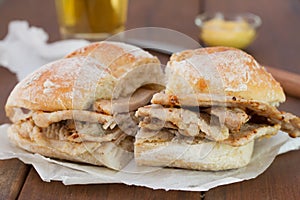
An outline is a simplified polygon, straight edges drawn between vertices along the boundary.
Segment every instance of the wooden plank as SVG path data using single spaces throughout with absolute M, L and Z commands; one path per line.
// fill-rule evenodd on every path
M 19 197 L 20 200 L 25 199 L 23 200 L 33 199 L 31 200 L 38 199 L 53 199 L 55 196 L 55 199 L 105 199 L 107 195 L 108 185 L 96 185 L 82 186 L 78 185 L 74 186 L 65 186 L 60 182 L 54 182 L 48 183 L 42 181 L 34 169 L 32 168 L 29 173 L 28 177 L 24 185 L 21 193 Z
M 1 76 L 0 81 L 0 90 L 1 94 L 0 103 L 0 124 L 9 122 L 9 121 L 6 117 L 4 109 L 5 104 L 8 96 L 9 96 L 10 92 L 13 88 L 17 82 L 16 76 L 8 70 L 7 69 L 0 66 L 0 72 Z
M 17 198 L 25 180 L 28 173 L 30 167 L 24 164 L 20 161 L 16 159 L 13 159 L 9 160 L 0 160 L 0 199 L 4 199 L 6 200 L 11 199 L 15 199 Z
M 197 192 L 168 191 L 160 190 L 153 190 L 148 188 L 142 187 L 128 186 L 123 184 L 81 185 L 76 185 L 66 186 L 59 182 L 52 182 L 48 183 L 42 181 L 34 169 L 31 170 L 25 183 L 21 193 L 19 197 L 20 200 L 51 199 L 55 198 L 56 199 L 76 199 L 80 200 L 85 199 L 101 199 L 109 200 L 120 199 L 124 200 L 141 199 L 169 199 L 167 198 L 176 199 L 200 199 L 201 193 Z
M 177 200 L 186 199 L 200 199 L 202 193 L 198 192 L 193 192 L 175 191 L 155 190 L 154 190 L 144 187 L 129 186 L 121 184 L 111 184 L 109 188 L 109 192 L 108 199 L 130 199 L 179 199 Z M 120 192 L 115 192 L 115 191 L 119 191 Z
M 300 182 L 300 173 L 299 169 L 300 163 L 300 151 L 294 151 L 278 156 L 267 171 L 255 179 L 250 180 L 239 183 L 232 184 L 215 188 L 206 192 L 205 196 L 205 200 L 223 199 L 230 200 L 242 199 L 247 200 L 258 199 L 281 199 L 298 200 L 300 196 L 299 184 Z

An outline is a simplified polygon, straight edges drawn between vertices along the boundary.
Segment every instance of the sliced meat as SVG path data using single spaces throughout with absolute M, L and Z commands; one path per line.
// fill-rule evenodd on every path
M 23 120 L 23 121 L 31 117 L 32 115 L 32 111 L 24 108 L 18 107 L 12 107 L 14 108 L 9 108 L 9 112 L 7 109 L 7 115 L 12 122 L 15 123 L 16 123 Z
M 57 123 L 53 123 L 49 126 L 46 128 L 41 128 L 41 132 L 48 138 L 51 139 L 62 140 L 66 140 L 74 142 L 79 142 L 79 143 L 84 141 L 93 142 L 103 142 L 115 140 L 122 136 L 123 135 L 125 135 L 120 129 L 116 128 L 112 130 L 108 131 L 103 131 L 101 127 L 99 127 L 99 124 L 93 123 L 84 123 L 80 122 L 76 123 L 75 124 L 73 120 L 68 120 L 66 121 L 62 121 Z
M 282 128 L 280 129 L 286 132 L 288 132 L 291 137 L 300 137 L 300 118 L 294 115 L 289 113 L 284 112 L 282 113 L 283 119 L 281 123 Z
M 243 110 L 251 110 L 254 114 L 265 117 L 272 123 L 281 125 L 283 131 L 287 132 L 291 137 L 300 137 L 300 130 L 299 121 L 300 121 L 299 117 L 293 115 L 289 113 L 281 112 L 275 107 L 269 104 L 252 100 L 241 99 L 239 98 L 226 96 L 216 95 L 201 94 L 193 95 L 186 95 L 182 97 L 178 98 L 176 96 L 170 95 L 163 93 L 157 93 L 152 98 L 151 102 L 155 104 L 159 104 L 167 106 L 197 106 L 204 107 L 219 106 L 228 107 L 239 108 Z
M 14 132 L 16 132 L 24 138 L 29 139 L 29 138 L 32 139 L 30 134 L 27 133 L 32 133 L 35 126 L 35 125 L 32 119 L 30 118 L 28 119 L 27 119 L 23 121 L 18 121 L 17 123 L 13 123 L 11 126 L 13 130 L 14 128 Z
M 151 143 L 154 142 L 158 143 L 160 142 L 164 142 L 171 141 L 174 137 L 175 136 L 173 133 L 166 129 L 162 129 L 159 131 L 154 131 L 147 129 L 141 128 L 138 132 L 136 136 L 135 145 L 138 145 L 147 142 Z
M 66 149 L 69 149 L 68 153 L 71 154 L 84 155 L 84 152 L 88 151 L 92 151 L 98 148 L 102 145 L 105 145 L 106 141 L 111 141 L 113 144 L 126 150 L 132 152 L 133 140 L 132 136 L 128 136 L 118 129 L 116 129 L 109 134 L 101 138 L 95 137 L 90 137 L 83 135 L 82 134 L 83 138 L 78 138 L 75 140 L 72 138 L 63 138 L 69 141 L 67 143 L 54 137 L 46 138 L 45 129 L 35 126 L 31 118 L 27 120 L 17 123 L 12 124 L 10 128 L 11 128 L 14 134 L 10 134 L 9 137 L 18 137 L 17 141 L 20 140 L 19 134 L 21 134 L 22 139 L 31 140 L 32 143 L 38 144 L 38 146 L 44 146 L 46 149 L 48 145 L 49 146 L 61 152 L 65 152 Z M 52 126 L 53 131 L 51 135 L 56 134 L 58 130 Z M 83 141 L 84 143 L 83 145 L 79 146 Z
M 200 135 L 202 131 L 206 134 L 207 138 L 217 141 L 223 140 L 229 137 L 229 132 L 228 128 L 224 126 L 220 126 L 210 122 L 213 121 L 210 115 L 206 114 L 197 115 L 196 113 L 189 110 L 177 108 L 165 108 L 155 105 L 146 106 L 138 109 L 136 116 L 138 117 L 155 119 L 161 126 L 165 127 L 164 123 L 168 124 L 169 123 L 178 127 L 178 131 L 182 134 L 188 136 L 195 136 Z M 139 124 L 144 127 L 149 128 L 153 127 L 153 123 L 151 121 L 147 124 L 148 119 Z
M 156 118 L 146 117 L 145 116 L 141 122 L 140 120 L 139 126 L 145 128 L 152 130 L 153 130 L 157 131 L 162 129 L 165 128 L 176 130 L 178 130 L 178 127 L 172 123 L 170 122 L 163 121 Z
M 206 127 L 198 128 L 199 134 L 195 135 L 188 134 L 185 129 L 181 129 L 177 125 L 175 129 L 174 126 L 168 126 L 168 121 L 165 122 L 161 119 L 159 119 L 157 113 L 154 112 L 148 113 L 150 111 L 146 110 L 139 109 L 138 112 L 140 112 L 139 114 L 144 116 L 149 115 L 149 116 L 144 118 L 144 120 L 140 123 L 140 127 L 148 129 L 152 131 L 156 131 L 157 133 L 163 129 L 168 129 L 172 132 L 178 137 L 181 135 L 186 136 L 185 139 L 190 139 L 191 136 L 198 136 L 203 137 L 203 133 L 204 135 L 208 139 L 222 143 L 228 144 L 232 146 L 241 146 L 246 144 L 250 142 L 255 139 L 265 135 L 273 135 L 277 133 L 280 128 L 279 124 L 274 125 L 266 124 L 260 124 L 248 123 L 241 125 L 240 130 L 235 131 L 231 131 L 228 137 L 220 140 L 217 136 L 214 136 L 214 134 L 221 134 L 219 130 L 216 131 L 212 129 L 209 130 L 209 124 L 207 123 Z M 206 135 L 208 131 L 215 131 L 212 133 L 214 137 Z M 195 125 L 197 120 L 197 119 L 194 120 Z M 183 124 L 179 126 L 184 128 Z M 156 118 L 150 118 L 150 114 L 152 117 Z M 153 116 L 152 113 L 156 113 Z M 171 123 L 174 124 L 174 121 Z M 173 113 L 177 111 L 173 111 Z M 175 130 L 175 132 L 171 130 Z M 170 119 L 165 119 L 168 120 Z
M 221 142 L 232 146 L 241 146 L 246 144 L 254 140 L 263 136 L 276 135 L 280 128 L 280 126 L 279 124 L 271 126 L 272 125 L 262 124 L 244 124 L 239 132 L 232 134 L 230 134 L 229 138 Z
M 249 109 L 253 111 L 257 114 L 263 116 L 272 118 L 280 120 L 282 119 L 282 114 L 277 108 L 266 103 L 260 102 L 253 100 L 248 100 L 235 97 L 216 95 L 201 94 L 193 95 L 185 95 L 184 97 L 180 97 L 180 99 L 175 96 L 162 93 L 158 93 L 153 96 L 151 102 L 154 104 L 159 104 L 167 106 L 184 106 L 207 107 L 218 106 L 222 107 L 226 107 L 239 108 L 243 110 Z
M 103 99 L 95 101 L 94 106 L 94 110 L 98 112 L 107 114 L 111 115 L 114 113 L 118 113 L 129 112 L 137 110 L 138 108 L 143 106 L 149 103 L 152 97 L 157 91 L 157 90 L 145 88 L 139 88 L 139 89 L 135 91 L 131 97 L 124 98 L 120 98 L 115 100 L 105 100 Z
M 216 107 L 212 107 L 214 108 L 210 108 L 204 109 L 204 112 L 206 112 L 210 114 L 218 117 L 221 124 L 224 123 L 226 127 L 228 127 L 230 131 L 239 131 L 242 125 L 246 123 L 249 119 L 249 117 L 246 113 L 246 112 L 238 108 L 234 108 Z
M 135 136 L 137 132 L 138 128 L 138 119 L 134 116 L 134 112 L 129 112 L 131 113 L 118 113 L 114 114 L 114 117 L 115 121 L 120 129 L 128 135 Z
M 112 116 L 89 111 L 79 110 L 62 110 L 64 111 L 59 111 L 48 113 L 40 111 L 34 112 L 32 114 L 32 118 L 35 124 L 40 127 L 45 128 L 49 126 L 50 124 L 58 122 L 65 120 L 69 120 L 72 119 L 78 121 L 89 122 L 94 123 L 98 123 L 102 124 L 104 129 L 108 128 L 113 129 L 116 125 L 116 124 Z
M 254 140 L 261 137 L 265 136 L 265 137 L 276 134 L 280 128 L 280 125 L 276 125 L 272 126 L 260 124 L 261 125 L 255 124 L 248 124 L 241 127 L 241 132 L 234 134 L 230 134 L 229 138 L 223 141 L 219 141 L 219 143 L 227 144 L 233 146 L 241 146 L 245 145 Z M 162 129 L 158 131 L 148 130 L 150 129 L 141 128 L 136 137 L 136 144 L 141 143 L 150 142 L 148 143 L 155 142 L 167 142 L 172 140 L 176 140 L 184 142 L 190 144 L 196 143 L 201 142 L 206 139 L 202 137 L 194 137 L 184 136 L 175 133 L 175 131 L 168 129 Z

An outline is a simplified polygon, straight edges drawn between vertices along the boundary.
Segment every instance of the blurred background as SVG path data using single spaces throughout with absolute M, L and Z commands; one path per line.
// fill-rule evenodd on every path
M 228 0 L 224 1 L 212 0 L 191 0 L 187 1 L 177 0 L 129 0 L 128 11 L 126 26 L 126 30 L 141 27 L 164 27 L 179 31 L 191 37 L 196 40 L 199 40 L 199 28 L 195 25 L 194 20 L 197 15 L 204 11 L 219 11 L 229 13 L 251 12 L 260 16 L 262 20 L 262 25 L 258 31 L 258 36 L 254 42 L 245 50 L 254 55 L 258 61 L 271 66 L 279 68 L 283 67 L 291 72 L 297 72 L 300 66 L 298 57 L 300 46 L 300 0 L 275 0 L 271 1 L 267 0 L 245 0 L 241 1 L 237 0 Z M 0 0 L 0 39 L 3 39 L 7 32 L 9 22 L 13 20 L 27 20 L 31 25 L 41 27 L 50 34 L 49 42 L 61 39 L 59 32 L 54 0 Z

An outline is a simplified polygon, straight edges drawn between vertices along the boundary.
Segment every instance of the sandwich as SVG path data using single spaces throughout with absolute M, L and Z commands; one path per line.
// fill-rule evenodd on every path
M 147 105 L 138 109 L 136 116 L 140 119 L 139 128 L 134 145 L 135 161 L 139 165 L 170 167 L 200 170 L 210 170 L 214 171 L 240 168 L 246 166 L 250 161 L 254 147 L 255 140 L 259 138 L 267 138 L 276 134 L 280 129 L 293 137 L 300 137 L 300 119 L 293 114 L 279 111 L 276 106 L 285 101 L 285 95 L 281 86 L 265 69 L 256 62 L 254 58 L 241 50 L 224 47 L 211 47 L 192 50 L 186 50 L 172 55 L 166 67 L 166 86 L 165 90 L 154 95 L 151 101 L 151 105 Z
M 136 109 L 149 103 L 153 94 L 161 90 L 164 82 L 164 76 L 158 59 L 149 53 L 135 46 L 117 42 L 106 42 L 93 43 L 73 52 L 61 59 L 43 66 L 18 83 L 9 96 L 5 107 L 6 113 L 12 124 L 9 129 L 8 135 L 11 142 L 27 151 L 58 159 L 104 166 L 117 170 L 122 169 L 133 157 L 133 147 L 134 137 L 137 131 L 137 119 L 133 116 Z

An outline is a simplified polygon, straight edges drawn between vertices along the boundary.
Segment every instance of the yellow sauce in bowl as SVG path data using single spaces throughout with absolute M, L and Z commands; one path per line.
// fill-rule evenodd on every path
M 256 30 L 249 23 L 244 20 L 234 21 L 228 21 L 223 19 L 217 18 L 213 18 L 203 23 L 202 30 L 200 36 L 204 43 L 210 46 L 228 46 L 242 49 L 246 47 L 255 39 L 256 35 Z

